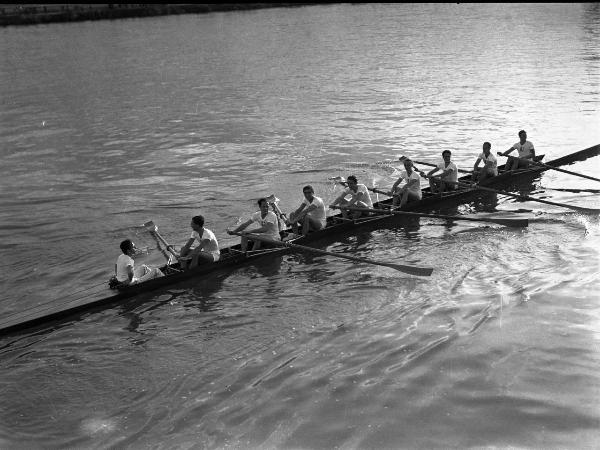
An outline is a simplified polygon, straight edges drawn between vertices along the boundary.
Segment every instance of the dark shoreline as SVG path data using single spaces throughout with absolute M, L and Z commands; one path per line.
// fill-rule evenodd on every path
M 111 20 L 115 19 L 148 17 L 164 15 L 191 14 L 199 14 L 215 12 L 242 11 L 267 8 L 294 7 L 321 4 L 327 4 L 322 2 L 314 2 L 312 3 L 226 3 L 204 4 L 76 4 L 44 4 L 0 5 L 0 26 L 45 24 L 50 23 L 95 20 Z

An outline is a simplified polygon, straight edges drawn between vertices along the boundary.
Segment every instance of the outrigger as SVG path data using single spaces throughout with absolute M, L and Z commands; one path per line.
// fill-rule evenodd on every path
M 600 144 L 559 158 L 541 165 L 533 165 L 528 168 L 504 172 L 504 166 L 499 166 L 499 175 L 485 180 L 478 186 L 473 185 L 470 174 L 459 178 L 459 186 L 457 190 L 442 194 L 432 194 L 428 188 L 422 189 L 423 197 L 421 201 L 407 204 L 401 211 L 391 211 L 392 198 L 374 203 L 371 215 L 357 219 L 345 219 L 338 213 L 327 218 L 327 226 L 306 236 L 293 237 L 291 229 L 282 230 L 283 241 L 280 246 L 252 252 L 242 252 L 239 244 L 221 249 L 221 259 L 217 262 L 182 271 L 174 253 L 167 264 L 160 268 L 166 276 L 121 288 L 102 298 L 78 303 L 56 311 L 26 311 L 5 317 L 0 322 L 0 336 L 39 327 L 52 327 L 57 321 L 88 312 L 96 311 L 142 293 L 157 290 L 166 286 L 190 279 L 198 279 L 212 272 L 233 268 L 265 258 L 274 257 L 293 251 L 306 251 L 342 257 L 333 253 L 306 246 L 309 243 L 317 244 L 321 241 L 334 239 L 339 236 L 351 234 L 359 230 L 372 230 L 397 226 L 411 213 L 417 216 L 442 218 L 448 220 L 468 220 L 469 216 L 447 216 L 419 213 L 434 210 L 441 205 L 445 207 L 467 203 L 485 190 L 503 193 L 492 188 L 499 186 L 510 186 L 520 181 L 532 180 L 542 172 L 554 168 L 570 164 L 600 155 Z M 432 269 L 405 265 L 393 265 L 386 263 L 379 263 L 418 276 L 429 276 Z M 147 222 L 147 228 L 171 251 L 172 247 L 158 234 L 158 230 L 153 222 Z M 275 212 L 281 216 L 276 197 L 271 196 L 270 203 Z M 510 226 L 509 219 L 489 219 L 488 221 Z M 525 226 L 526 222 L 521 218 L 516 226 Z M 585 212 L 598 212 L 598 210 L 579 208 Z M 354 258 L 369 263 L 374 262 L 361 258 Z M 469 218 L 480 222 L 482 218 Z

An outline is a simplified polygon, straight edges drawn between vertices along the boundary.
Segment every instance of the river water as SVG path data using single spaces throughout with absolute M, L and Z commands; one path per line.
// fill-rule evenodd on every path
M 447 148 L 460 168 L 470 169 L 485 140 L 498 152 L 513 145 L 521 128 L 547 161 L 600 143 L 600 6 L 596 4 L 349 4 L 4 28 L 0 30 L 0 115 L 0 239 L 3 318 L 34 308 L 63 306 L 75 298 L 101 298 L 119 252 L 118 243 L 128 236 L 148 251 L 138 261 L 158 265 L 164 258 L 141 224 L 153 219 L 166 240 L 180 246 L 187 240 L 191 215 L 203 214 L 223 247 L 237 242 L 224 231 L 256 210 L 256 198 L 275 193 L 288 213 L 300 204 L 302 186 L 310 183 L 327 202 L 340 192 L 327 178 L 354 173 L 368 185 L 389 187 L 396 179 L 388 163 L 403 155 L 435 163 Z M 325 249 L 369 258 L 435 268 L 431 278 L 415 277 L 386 268 L 326 257 L 293 254 L 177 285 L 61 324 L 55 329 L 0 339 L 0 448 L 249 448 L 253 449 L 516 448 L 596 448 L 600 438 L 600 227 L 597 217 L 581 216 L 568 209 L 499 196 L 491 206 L 495 216 L 531 219 L 527 229 L 423 219 L 393 228 L 343 236 Z M 555 188 L 599 188 L 593 181 L 550 170 L 528 186 L 533 195 L 556 202 L 598 208 L 595 194 L 559 191 Z M 590 158 L 567 169 L 598 176 L 600 162 Z M 458 212 L 489 210 L 466 204 Z

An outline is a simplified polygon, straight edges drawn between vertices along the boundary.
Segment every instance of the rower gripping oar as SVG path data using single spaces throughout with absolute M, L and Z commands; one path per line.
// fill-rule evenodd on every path
M 600 182 L 600 179 L 586 175 L 552 166 L 537 161 L 533 161 L 530 159 L 517 157 L 517 156 L 506 155 L 501 152 L 496 153 L 500 156 L 512 157 L 521 161 L 527 162 L 533 165 L 536 165 L 547 169 L 554 170 L 565 173 Z
M 347 182 L 345 181 L 344 177 L 338 176 L 339 177 L 335 177 L 329 178 L 332 180 L 344 186 L 347 186 Z M 368 190 L 372 192 L 382 194 L 388 196 L 392 196 L 392 193 L 390 192 L 383 191 L 375 188 L 371 188 L 367 187 Z
M 181 260 L 185 260 L 192 259 L 189 257 L 181 257 L 174 251 L 173 246 L 168 243 L 158 232 L 158 228 L 153 221 L 149 221 L 144 224 L 145 228 L 154 235 L 164 244 L 166 248 L 176 259 Z
M 244 236 L 250 239 L 272 244 L 281 247 L 286 247 L 302 251 L 337 257 L 353 261 L 389 267 L 399 271 L 418 276 L 430 276 L 433 271 L 433 268 L 426 268 L 382 262 L 375 261 L 363 258 L 349 256 L 344 254 L 325 251 L 311 247 L 296 244 L 289 242 L 279 241 L 266 237 L 249 233 L 244 234 L 237 232 L 235 234 L 240 236 Z
M 424 165 L 432 167 L 438 167 L 438 165 L 436 164 L 413 160 L 412 159 L 413 163 L 417 164 Z M 471 174 L 474 172 L 466 170 L 462 169 L 458 169 L 458 172 L 469 174 Z M 399 159 L 399 161 L 403 161 L 405 159 L 409 159 L 405 156 L 401 156 Z
M 346 207 L 334 206 L 334 208 L 351 210 L 356 211 L 369 212 L 392 215 L 403 215 L 417 217 L 426 217 L 453 220 L 459 220 L 474 221 L 495 223 L 511 227 L 527 227 L 529 223 L 527 219 L 513 219 L 491 218 L 476 218 L 461 216 L 454 216 L 434 214 L 422 213 L 397 210 L 376 209 L 355 207 Z

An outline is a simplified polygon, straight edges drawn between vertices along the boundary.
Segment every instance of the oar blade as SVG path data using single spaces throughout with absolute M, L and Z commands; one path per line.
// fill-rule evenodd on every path
M 386 263 L 379 263 L 380 265 L 392 268 L 399 271 L 409 274 L 419 276 L 430 276 L 433 272 L 434 268 L 428 268 L 413 266 L 402 265 L 398 264 Z
M 491 219 L 491 218 L 487 221 L 491 222 L 509 227 L 528 227 L 529 223 L 529 219 L 505 219 L 497 218 Z
M 157 227 L 152 220 L 150 220 L 143 225 L 147 230 L 153 232 L 157 231 Z

